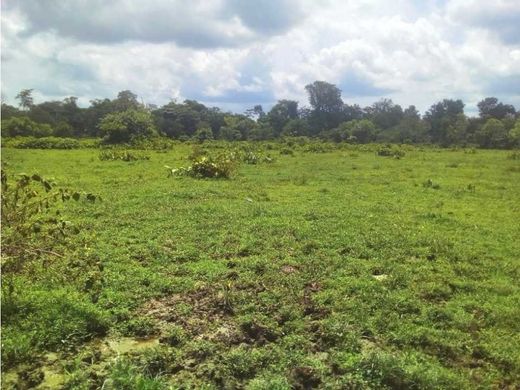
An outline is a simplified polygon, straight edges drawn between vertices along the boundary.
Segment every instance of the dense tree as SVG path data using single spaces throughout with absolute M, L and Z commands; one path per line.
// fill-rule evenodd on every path
M 1 113 L 0 115 L 2 119 L 8 119 L 12 117 L 21 116 L 25 114 L 17 108 L 8 104 L 2 102 L 1 107 Z
M 306 136 L 310 135 L 310 129 L 307 121 L 303 119 L 297 118 L 299 119 L 292 119 L 288 121 L 285 125 L 281 134 L 283 136 Z
M 341 90 L 334 85 L 323 81 L 315 81 L 315 82 L 306 86 L 305 89 L 308 94 L 310 104 L 312 108 L 312 112 L 309 121 L 315 133 L 320 131 L 334 128 L 341 122 L 344 104 L 341 98 Z
M 510 146 L 515 147 L 520 147 L 520 119 L 517 119 L 514 127 L 509 130 L 508 135 L 508 139 Z
M 395 105 L 391 99 L 381 99 L 365 109 L 368 118 L 380 129 L 385 130 L 395 126 L 402 120 L 403 116 L 403 111 L 400 105 Z
M 355 120 L 341 123 L 337 128 L 330 130 L 323 131 L 323 136 L 324 136 L 335 142 L 347 141 L 353 143 L 366 143 L 374 141 L 376 139 L 377 129 L 374 123 L 367 119 Z
M 428 142 L 428 137 L 427 133 L 428 127 L 426 122 L 422 120 L 420 115 L 415 106 L 411 105 L 403 111 L 402 119 L 400 121 L 397 125 L 378 134 L 378 141 L 386 142 L 405 143 L 424 143 Z
M 279 100 L 271 109 L 267 115 L 266 119 L 273 130 L 273 133 L 275 137 L 279 136 L 288 122 L 298 118 L 298 102 L 290 100 Z
M 449 127 L 454 125 L 458 121 L 460 120 L 460 114 L 464 114 L 464 103 L 460 100 L 443 99 L 444 100 L 433 105 L 431 107 L 426 113 L 424 118 L 429 126 L 429 135 L 432 142 L 444 145 L 448 145 L 448 139 L 447 135 Z
M 102 119 L 99 126 L 102 135 L 104 135 L 104 141 L 108 143 L 120 143 L 131 142 L 136 140 L 153 136 L 157 134 L 151 114 L 144 110 L 129 109 L 125 111 L 108 114 Z
M 481 147 L 488 148 L 501 148 L 507 146 L 508 140 L 508 133 L 503 123 L 499 120 L 494 118 L 489 118 L 485 123 L 478 131 L 476 134 L 476 140 Z
M 258 120 L 264 118 L 265 114 L 266 115 L 263 109 L 262 105 L 255 105 L 254 107 L 246 110 L 245 113 L 246 116 L 254 120 Z
M 2 120 L 1 125 L 2 131 L 2 135 L 10 137 L 23 136 L 28 136 L 41 137 L 48 136 L 52 135 L 52 129 L 50 125 L 41 123 L 37 123 L 25 116 L 20 117 L 12 117 L 8 119 Z
M 360 106 L 356 104 L 352 105 L 345 104 L 342 109 L 342 120 L 344 121 L 359 120 L 364 119 L 366 113 Z
M 24 110 L 26 110 L 30 109 L 33 105 L 33 99 L 32 92 L 33 94 L 33 89 L 24 89 L 18 93 L 16 97 L 16 99 L 20 100 L 19 106 Z
M 499 102 L 497 98 L 488 97 L 478 103 L 479 117 L 467 117 L 464 113 L 464 105 L 461 100 L 445 99 L 432 105 L 422 118 L 414 105 L 404 109 L 390 99 L 382 99 L 363 109 L 357 104 L 344 104 L 341 98 L 341 90 L 334 85 L 323 81 L 316 81 L 304 87 L 309 99 L 310 106 L 300 108 L 297 101 L 283 99 L 278 101 L 267 114 L 259 104 L 245 111 L 245 115 L 225 112 L 216 107 L 208 107 L 196 100 L 172 101 L 161 107 L 151 104 L 140 103 L 136 94 L 128 90 L 123 90 L 113 99 L 93 99 L 88 107 L 83 108 L 78 105 L 78 98 L 71 96 L 59 101 L 47 101 L 37 104 L 33 103 L 33 89 L 22 90 L 16 97 L 20 103 L 18 108 L 2 102 L 1 108 L 3 136 L 31 135 L 35 136 L 52 135 L 63 137 L 94 137 L 105 136 L 106 142 L 131 142 L 136 138 L 155 135 L 157 128 L 159 134 L 175 139 L 203 141 L 207 139 L 244 140 L 264 140 L 282 137 L 321 137 L 336 141 L 359 142 L 433 143 L 443 146 L 476 144 L 482 147 L 491 148 L 520 147 L 520 135 L 518 114 L 513 106 Z
M 113 101 L 116 111 L 125 111 L 131 109 L 137 109 L 144 108 L 142 104 L 139 103 L 137 99 L 137 95 L 129 90 L 123 90 L 118 93 L 117 98 Z
M 200 142 L 208 141 L 213 139 L 213 133 L 210 127 L 202 127 L 196 130 L 193 138 L 197 141 Z
M 514 117 L 516 113 L 515 108 L 511 105 L 504 104 L 498 101 L 497 97 L 487 97 L 481 101 L 477 104 L 479 111 L 479 115 L 481 119 L 486 120 L 492 118 L 501 120 L 508 116 Z

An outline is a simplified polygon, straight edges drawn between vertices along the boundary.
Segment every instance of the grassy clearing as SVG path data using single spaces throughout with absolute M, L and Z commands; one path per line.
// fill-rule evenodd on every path
M 520 262 L 520 165 L 505 151 L 458 151 L 410 148 L 400 159 L 378 155 L 368 147 L 338 149 L 325 147 L 263 145 L 277 158 L 268 164 L 242 164 L 231 180 L 169 177 L 164 166 L 178 167 L 188 165 L 191 145 L 179 145 L 169 152 L 147 152 L 150 160 L 126 161 L 100 161 L 97 150 L 2 150 L 9 171 L 52 175 L 61 186 L 87 190 L 101 196 L 104 202 L 69 204 L 62 214 L 82 227 L 80 234 L 69 239 L 72 246 L 63 247 L 63 257 L 43 256 L 11 279 L 15 293 L 2 295 L 2 364 L 6 379 L 30 387 L 44 381 L 49 367 L 62 376 L 54 387 L 139 389 L 188 388 L 244 388 L 253 389 L 322 388 L 514 388 L 520 385 Z M 113 345 L 123 337 L 146 338 L 150 347 L 119 350 Z M 49 351 L 59 354 L 49 361 Z

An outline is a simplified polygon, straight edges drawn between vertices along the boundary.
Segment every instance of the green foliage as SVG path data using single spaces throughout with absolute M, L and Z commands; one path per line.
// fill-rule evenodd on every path
M 22 149 L 77 149 L 88 145 L 85 145 L 77 139 L 71 138 L 45 137 L 40 138 L 30 137 L 17 137 L 8 141 L 7 145 L 10 147 Z M 91 145 L 95 147 L 95 144 Z
M 61 219 L 57 207 L 58 203 L 74 200 L 79 201 L 82 197 L 89 201 L 96 201 L 96 195 L 82 193 L 63 188 L 57 188 L 51 180 L 44 178 L 36 173 L 32 175 L 20 174 L 13 182 L 6 171 L 2 169 L 1 178 L 1 186 L 2 190 L 1 197 L 2 247 L 3 252 L 2 267 L 4 274 L 19 272 L 24 266 L 26 260 L 40 255 L 51 250 L 56 240 L 78 231 L 78 226 L 72 226 L 70 222 Z
M 354 120 L 340 124 L 337 128 L 325 132 L 323 135 L 332 141 L 337 142 L 347 141 L 351 143 L 368 143 L 374 141 L 376 137 L 376 127 L 372 121 L 365 119 L 361 120 Z
M 162 390 L 167 388 L 166 383 L 158 378 L 150 377 L 140 373 L 137 367 L 132 364 L 129 360 L 123 358 L 119 358 L 110 366 L 110 373 L 106 384 L 107 388 L 126 390 Z
M 397 146 L 393 145 L 386 145 L 384 146 L 378 147 L 376 154 L 379 156 L 389 157 L 393 157 L 397 159 L 399 159 L 405 156 L 406 152 Z
M 154 136 L 157 134 L 151 114 L 149 112 L 135 109 L 129 109 L 125 111 L 108 114 L 101 120 L 99 127 L 106 143 L 128 143 L 137 141 Z
M 86 299 L 85 295 L 73 290 L 55 286 L 52 290 L 34 289 L 27 291 L 19 286 L 12 295 L 2 295 L 2 325 L 3 329 L 2 340 L 2 367 L 8 367 L 35 357 L 34 351 L 39 349 L 56 350 L 73 350 L 78 343 L 88 340 L 95 336 L 101 336 L 105 334 L 109 326 L 108 315 Z
M 220 154 L 216 156 L 204 156 L 194 159 L 191 166 L 173 169 L 167 166 L 169 172 L 169 176 L 190 176 L 196 178 L 211 178 L 215 179 L 224 178 L 231 178 L 237 167 L 237 163 L 235 155 L 229 154 Z
M 439 189 L 440 187 L 440 185 L 432 180 L 433 179 L 429 179 L 424 182 L 423 183 L 423 187 L 426 188 Z
M 519 387 L 519 289 L 515 267 L 520 242 L 516 239 L 520 185 L 516 161 L 506 157 L 514 151 L 480 150 L 474 155 L 463 149 L 399 146 L 407 155 L 401 160 L 377 157 L 378 144 L 332 144 L 292 138 L 283 143 L 207 142 L 198 146 L 194 159 L 233 152 L 238 162 L 247 151 L 259 156 L 285 148 L 297 151 L 295 158 L 279 157 L 274 164 L 241 165 L 236 180 L 167 180 L 161 167 L 166 163 L 182 167 L 194 145 L 180 142 L 144 164 L 105 163 L 98 160 L 99 149 L 29 151 L 7 148 L 2 151 L 10 170 L 51 173 L 72 188 L 87 188 L 106 199 L 100 204 L 69 203 L 61 215 L 82 227 L 80 234 L 67 237 L 65 245 L 52 249 L 63 257 L 44 253 L 23 272 L 14 274 L 15 294 L 2 296 L 2 333 L 4 373 L 9 380 L 17 372 L 20 389 L 46 364 L 48 351 L 58 350 L 52 369 L 66 368 L 67 388 L 137 388 L 141 386 L 172 388 L 225 388 L 284 389 L 291 388 L 370 389 L 389 388 L 458 389 Z M 114 347 L 119 344 L 131 345 L 127 350 Z M 316 144 L 316 152 L 304 152 Z M 426 189 L 421 183 L 431 177 Z
M 503 123 L 499 120 L 494 118 L 489 118 L 484 124 L 478 131 L 476 134 L 477 141 L 481 147 L 490 148 L 501 148 L 507 146 L 507 140 L 508 134 L 506 129 Z
M 202 127 L 204 128 L 199 128 L 195 133 L 193 138 L 198 142 L 202 142 L 212 140 L 213 138 L 213 133 L 211 129 L 207 127 Z
M 517 119 L 513 128 L 512 127 L 508 134 L 509 142 L 512 147 L 520 148 L 520 119 Z
M 53 131 L 50 125 L 43 123 L 37 123 L 25 116 L 20 117 L 12 117 L 8 119 L 2 120 L 1 126 L 2 130 L 2 136 L 7 137 L 27 136 L 42 137 L 47 137 L 52 135 Z
M 125 161 L 130 162 L 128 161 L 145 160 L 150 160 L 150 156 L 145 154 L 133 151 L 113 149 L 105 150 L 100 152 L 99 157 L 100 161 L 111 161 L 118 160 Z

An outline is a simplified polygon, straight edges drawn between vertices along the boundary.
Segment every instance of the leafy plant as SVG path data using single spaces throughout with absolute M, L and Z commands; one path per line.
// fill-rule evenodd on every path
M 166 165 L 166 167 L 169 171 L 169 176 L 189 176 L 197 178 L 230 178 L 236 169 L 237 167 L 237 162 L 234 156 L 225 154 L 223 155 L 219 155 L 215 157 L 209 156 L 204 156 L 195 160 L 191 166 L 174 169 Z
M 385 145 L 380 147 L 379 147 L 376 152 L 377 155 L 380 156 L 395 157 L 393 158 L 399 159 L 405 156 L 405 152 L 401 149 L 395 146 L 391 145 Z
M 48 137 L 43 137 L 39 138 L 30 136 L 31 137 L 18 137 L 9 140 L 7 144 L 8 146 L 20 149 L 79 149 L 82 145 L 78 139 L 70 138 Z
M 149 160 L 151 156 L 140 153 L 128 151 L 129 150 L 105 150 L 100 152 L 99 157 L 100 161 L 107 161 L 112 160 L 110 161 L 118 160 L 127 161 L 145 160 Z
M 423 183 L 423 187 L 426 188 L 439 189 L 441 185 L 435 182 L 431 179 L 429 179 L 424 182 Z
M 82 193 L 64 188 L 57 188 L 54 182 L 41 176 L 36 173 L 30 176 L 24 173 L 18 175 L 13 184 L 10 180 L 6 171 L 2 169 L 1 174 L 1 198 L 2 248 L 3 252 L 2 267 L 4 274 L 20 271 L 23 267 L 25 260 L 45 253 L 53 255 L 58 255 L 51 250 L 56 241 L 72 233 L 78 232 L 78 228 L 69 222 L 60 218 L 60 214 L 57 207 L 58 203 L 72 200 L 78 201 L 82 198 L 92 202 L 99 199 L 96 195 L 89 193 Z

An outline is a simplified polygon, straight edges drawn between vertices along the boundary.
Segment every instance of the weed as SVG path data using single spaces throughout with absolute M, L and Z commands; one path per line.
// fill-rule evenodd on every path
M 113 149 L 111 150 L 104 150 L 99 153 L 99 159 L 102 161 L 112 161 L 119 160 L 129 162 L 129 161 L 144 160 L 149 160 L 151 156 L 137 152 L 133 152 L 126 150 L 121 150 Z
M 429 179 L 422 183 L 422 186 L 425 188 L 437 189 L 440 189 L 440 184 L 439 184 L 435 182 L 431 179 Z

